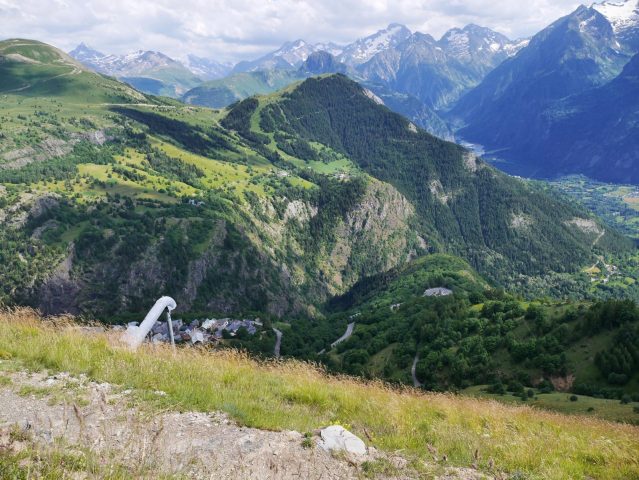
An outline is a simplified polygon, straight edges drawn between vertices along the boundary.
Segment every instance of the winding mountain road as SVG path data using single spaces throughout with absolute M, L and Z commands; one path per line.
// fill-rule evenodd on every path
M 346 332 L 341 337 L 331 344 L 331 348 L 333 348 L 339 344 L 349 339 L 352 334 L 356 323 L 352 322 L 352 323 L 348 324 Z
M 413 382 L 414 387 L 419 388 L 423 386 L 423 385 L 418 379 L 416 375 L 416 370 L 417 364 L 419 360 L 419 353 L 416 353 L 411 369 L 411 374 Z
M 274 333 L 275 331 L 276 337 L 276 341 L 274 349 L 274 355 L 276 359 L 280 359 L 280 353 L 281 345 L 283 334 L 279 329 L 273 328 Z

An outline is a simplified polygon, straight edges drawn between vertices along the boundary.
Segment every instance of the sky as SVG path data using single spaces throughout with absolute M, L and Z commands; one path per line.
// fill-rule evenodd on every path
M 345 44 L 383 28 L 390 23 L 403 23 L 412 30 L 430 34 L 438 38 L 448 29 L 473 23 L 494 29 L 513 39 L 532 35 L 575 8 L 582 2 L 570 0 L 226 0 L 0 0 L 0 34 L 5 38 L 21 37 L 44 41 L 67 51 L 82 42 L 105 53 L 121 54 L 140 49 L 161 51 L 175 58 L 182 58 L 188 53 L 227 62 L 252 59 L 278 48 L 282 43 L 300 38 L 313 43 L 330 41 Z

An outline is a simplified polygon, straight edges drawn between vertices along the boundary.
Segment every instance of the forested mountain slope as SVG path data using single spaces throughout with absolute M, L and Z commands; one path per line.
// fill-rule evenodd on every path
M 529 129 L 530 142 L 510 149 L 509 157 L 513 159 L 511 168 L 526 176 L 547 177 L 578 173 L 604 181 L 636 184 L 639 180 L 639 72 L 639 54 L 633 57 L 618 77 L 603 86 L 566 98 L 552 105 L 542 112 L 540 121 Z
M 365 172 L 396 187 L 415 207 L 421 233 L 431 248 L 455 253 L 466 258 L 482 273 L 494 281 L 512 281 L 526 275 L 540 275 L 549 271 L 563 272 L 572 270 L 592 255 L 592 248 L 627 248 L 627 243 L 617 234 L 572 206 L 553 199 L 521 182 L 490 167 L 463 148 L 436 138 L 417 128 L 407 120 L 369 99 L 362 87 L 340 75 L 308 79 L 298 87 L 264 103 L 248 100 L 235 107 L 225 121 L 225 126 L 249 133 L 251 115 L 258 110 L 261 130 L 272 136 L 279 147 L 300 146 L 307 142 L 318 142 L 346 155 Z
M 412 228 L 412 206 L 392 187 L 355 171 L 349 182 L 337 179 L 337 172 L 356 170 L 348 159 L 324 149 L 328 162 L 318 162 L 310 171 L 284 161 L 274 152 L 258 149 L 219 125 L 219 113 L 147 97 L 121 83 L 82 69 L 61 52 L 38 42 L 11 41 L 2 43 L 3 99 L 0 105 L 3 122 L 0 183 L 2 302 L 35 304 L 47 312 L 83 312 L 111 319 L 115 313 L 144 311 L 150 299 L 170 292 L 183 310 L 225 313 L 258 310 L 281 315 L 287 312 L 314 313 L 314 306 L 345 289 L 362 276 L 388 269 L 423 250 Z

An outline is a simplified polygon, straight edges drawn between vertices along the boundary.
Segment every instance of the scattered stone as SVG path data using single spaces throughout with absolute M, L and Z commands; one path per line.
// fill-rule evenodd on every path
M 327 451 L 343 451 L 351 454 L 363 456 L 367 454 L 367 449 L 365 443 L 358 437 L 342 427 L 338 425 L 323 428 L 320 433 L 321 439 L 319 443 L 320 447 Z
M 161 343 L 166 342 L 168 341 L 168 337 L 165 335 L 161 333 L 156 333 L 156 334 L 152 336 L 151 341 L 152 339 L 152 343 Z

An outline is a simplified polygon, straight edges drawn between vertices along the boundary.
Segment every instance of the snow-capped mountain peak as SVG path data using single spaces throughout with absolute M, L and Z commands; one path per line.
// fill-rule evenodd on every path
M 293 66 L 296 66 L 305 61 L 308 57 L 311 54 L 317 50 L 316 46 L 308 43 L 301 39 L 291 42 L 287 42 L 278 50 L 272 53 L 272 57 L 279 57 L 283 59 L 289 64 Z
M 513 42 L 503 35 L 488 28 L 470 24 L 462 29 L 458 28 L 454 28 L 445 33 L 438 43 L 448 55 L 460 61 L 467 62 L 480 57 L 488 58 L 495 55 L 504 56 L 511 56 L 517 53 L 525 44 L 520 45 L 521 41 Z
M 516 55 L 519 51 L 528 46 L 530 42 L 530 38 L 523 38 L 525 39 L 520 39 L 513 41 L 509 44 L 504 47 L 504 51 L 507 53 L 508 57 L 512 57 Z
M 126 76 L 133 76 L 150 70 L 167 67 L 185 68 L 181 63 L 160 52 L 140 50 L 135 51 L 122 55 L 106 55 L 99 52 L 88 47 L 82 43 L 75 49 L 69 53 L 74 58 L 89 67 L 101 73 L 119 77 Z
M 356 64 L 360 64 L 369 60 L 378 53 L 398 45 L 409 38 L 412 34 L 410 30 L 402 24 L 392 23 L 385 29 L 383 29 L 370 36 L 358 40 L 345 48 L 341 56 L 340 60 L 346 63 Z
M 600 3 L 594 3 L 591 7 L 603 15 L 611 24 L 616 34 L 635 27 L 639 27 L 639 0 L 615 0 L 613 1 L 607 1 Z

